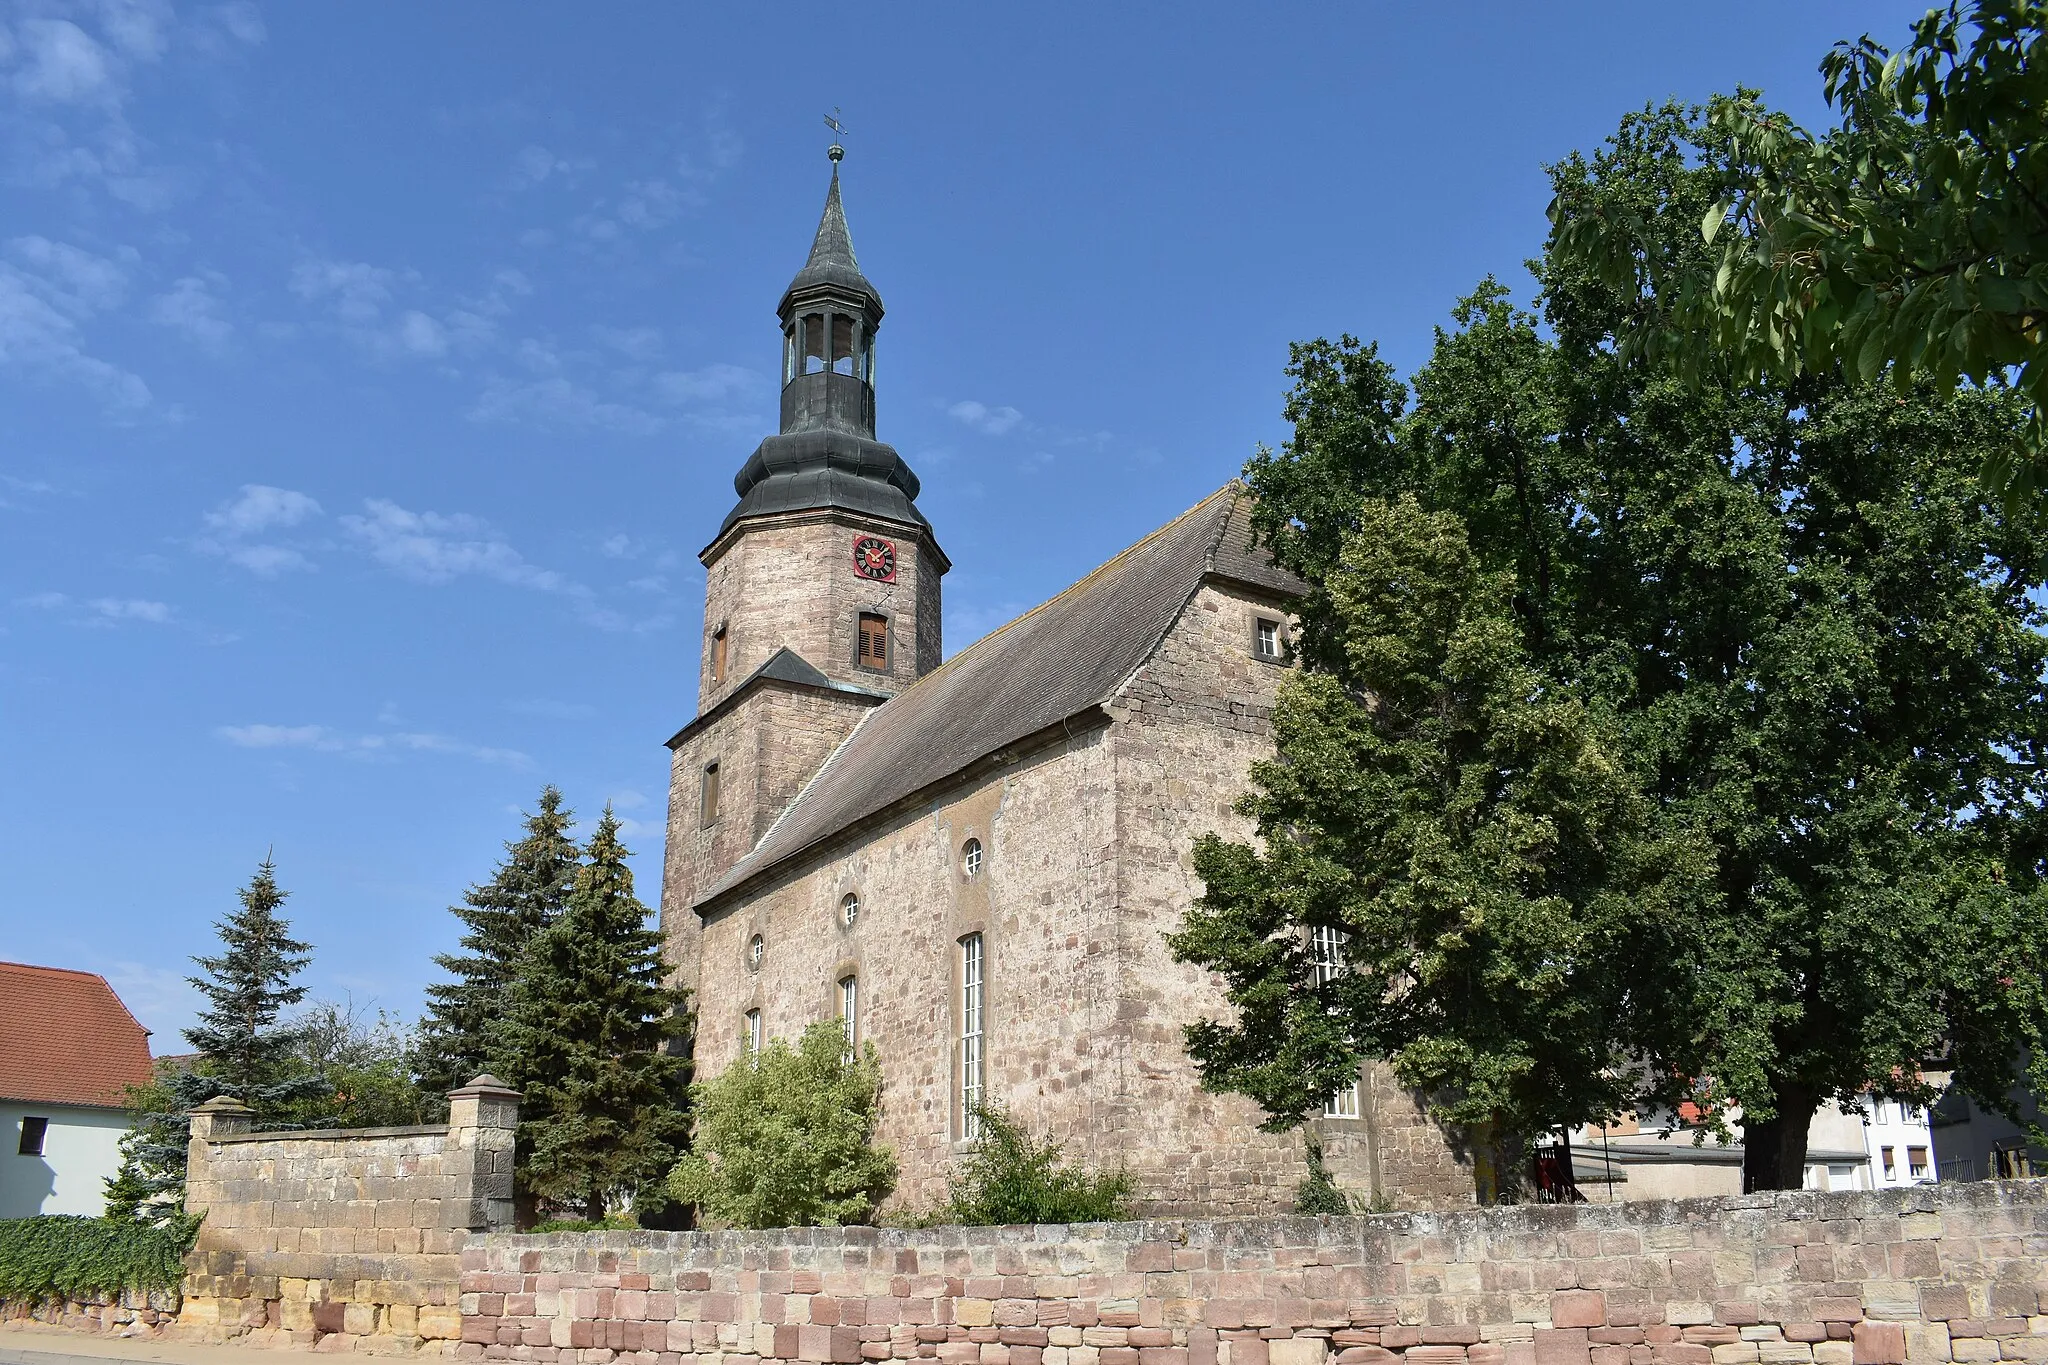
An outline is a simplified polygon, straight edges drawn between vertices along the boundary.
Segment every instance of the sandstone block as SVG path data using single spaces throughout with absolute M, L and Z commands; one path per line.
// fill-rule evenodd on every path
M 1853 1365 L 1853 1346 L 1847 1342 L 1830 1341 L 1815 1343 L 1813 1347 L 1814 1359 L 1817 1365 Z
M 1852 1333 L 1853 1365 L 1905 1365 L 1907 1358 L 1905 1332 L 1899 1324 L 1864 1321 L 1855 1324 Z
M 1607 1317 L 1606 1294 L 1595 1290 L 1560 1290 L 1551 1295 L 1551 1319 L 1554 1328 L 1591 1328 L 1603 1326 Z
M 1591 1365 L 1590 1345 L 1586 1329 L 1536 1328 L 1533 1335 L 1535 1365 Z
M 1318 1337 L 1292 1337 L 1267 1342 L 1270 1365 L 1324 1365 L 1328 1344 L 1325 1339 Z
M 1967 1362 L 1971 1365 L 1980 1365 L 2000 1358 L 1999 1342 L 1989 1338 L 1975 1337 L 1951 1338 L 1951 1359 L 1956 1362 Z

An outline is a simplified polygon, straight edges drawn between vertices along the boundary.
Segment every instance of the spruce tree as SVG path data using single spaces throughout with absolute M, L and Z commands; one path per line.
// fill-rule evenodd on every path
M 541 792 L 537 811 L 525 817 L 523 838 L 507 843 L 506 856 L 489 882 L 471 887 L 460 906 L 450 908 L 466 927 L 459 954 L 438 955 L 434 961 L 455 979 L 427 987 L 428 1006 L 416 1058 L 422 1088 L 432 1095 L 444 1094 L 488 1070 L 502 1074 L 509 1069 L 492 1051 L 491 1032 L 505 1013 L 508 989 L 530 939 L 561 916 L 576 875 L 579 851 L 569 836 L 574 814 L 562 807 L 561 792 L 549 785 Z
M 222 1096 L 239 1100 L 255 1111 L 258 1126 L 278 1126 L 330 1089 L 323 1076 L 300 1055 L 298 1029 L 279 1025 L 282 1010 L 303 1000 L 308 988 L 293 982 L 309 961 L 309 945 L 290 937 L 288 924 L 277 912 L 289 894 L 277 888 L 274 864 L 267 857 L 247 887 L 238 893 L 243 908 L 215 925 L 224 949 L 218 956 L 193 958 L 205 975 L 188 978 L 210 1005 L 182 1036 L 200 1055 L 189 1069 L 159 1067 L 150 1085 L 131 1088 L 127 1100 L 133 1127 L 121 1142 L 122 1166 L 106 1184 L 109 1216 L 160 1222 L 182 1211 L 189 1113 L 197 1105 Z
M 562 916 L 533 937 L 509 992 L 509 1008 L 498 1034 L 507 1080 L 524 1091 L 519 1139 L 521 1188 L 532 1199 L 581 1210 L 591 1222 L 603 1218 L 608 1200 L 620 1195 L 635 1200 L 641 1212 L 663 1203 L 662 1180 L 686 1144 L 688 1064 L 677 1045 L 689 1030 L 688 991 L 664 985 L 659 933 L 647 928 L 648 910 L 635 896 L 617 820 L 608 806 L 590 840 Z

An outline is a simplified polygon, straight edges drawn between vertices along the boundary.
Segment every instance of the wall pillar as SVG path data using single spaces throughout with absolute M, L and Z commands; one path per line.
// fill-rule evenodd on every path
M 449 1141 L 458 1180 L 456 1222 L 472 1231 L 510 1231 L 515 1225 L 513 1167 L 515 1135 L 519 1120 L 520 1093 L 486 1072 L 450 1094 Z

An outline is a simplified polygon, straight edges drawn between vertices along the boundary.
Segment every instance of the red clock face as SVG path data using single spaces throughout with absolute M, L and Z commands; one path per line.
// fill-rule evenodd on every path
M 873 536 L 864 536 L 856 539 L 853 549 L 853 562 L 857 573 L 864 578 L 879 582 L 894 582 L 896 575 L 896 552 L 893 543 Z

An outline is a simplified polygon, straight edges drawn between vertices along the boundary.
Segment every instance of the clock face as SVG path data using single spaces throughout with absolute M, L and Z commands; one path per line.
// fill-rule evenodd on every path
M 896 574 L 896 551 L 893 543 L 874 536 L 863 536 L 855 540 L 853 551 L 853 562 L 857 573 L 865 579 L 880 582 L 894 582 Z

